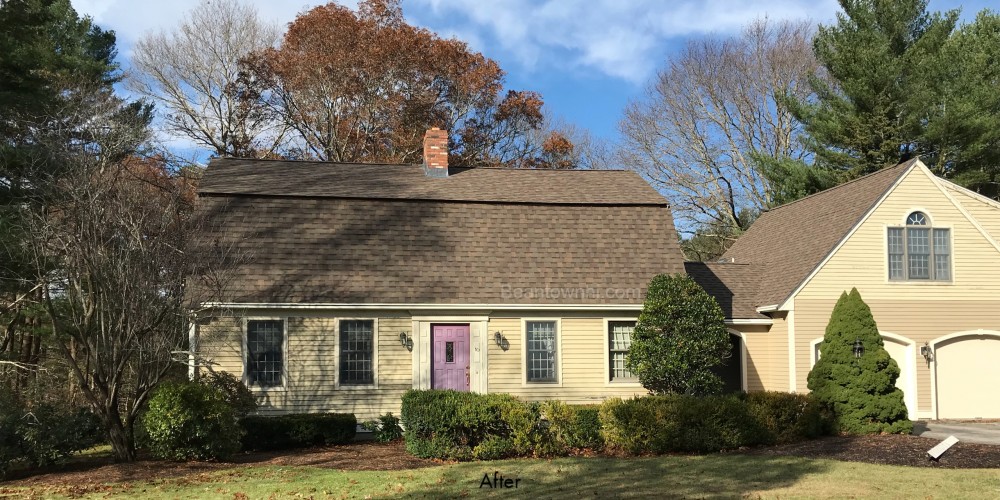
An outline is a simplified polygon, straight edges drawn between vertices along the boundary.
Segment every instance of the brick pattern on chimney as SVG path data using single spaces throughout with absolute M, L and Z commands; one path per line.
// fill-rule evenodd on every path
M 424 160 L 424 165 L 428 170 L 442 172 L 446 175 L 448 167 L 448 132 L 435 127 L 426 131 L 423 144 Z

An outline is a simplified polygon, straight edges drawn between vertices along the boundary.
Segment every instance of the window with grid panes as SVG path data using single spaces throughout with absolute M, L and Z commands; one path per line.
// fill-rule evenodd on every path
M 283 362 L 284 320 L 247 320 L 247 359 L 246 364 L 248 381 L 251 386 L 266 387 L 280 387 L 283 383 Z
M 950 229 L 930 227 L 927 215 L 921 212 L 913 212 L 907 218 L 905 227 L 891 227 L 887 229 L 888 261 L 889 280 L 900 281 L 919 281 L 928 280 L 949 281 L 951 276 Z
M 557 348 L 556 321 L 526 321 L 527 382 L 557 382 L 556 362 L 557 358 Z
M 340 363 L 339 372 L 341 385 L 365 385 L 374 383 L 374 320 L 341 320 L 340 325 Z
M 631 343 L 631 337 L 637 322 L 631 321 L 609 321 L 608 324 L 609 345 L 610 381 L 635 381 L 634 377 L 625 365 L 626 356 Z

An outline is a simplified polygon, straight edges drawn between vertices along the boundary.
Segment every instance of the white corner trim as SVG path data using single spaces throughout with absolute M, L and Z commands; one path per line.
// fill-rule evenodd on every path
M 790 310 L 786 316 L 788 335 L 788 349 L 789 371 L 789 392 L 793 393 L 797 393 L 797 376 L 795 350 L 794 310 Z
M 926 166 L 918 159 L 903 172 L 899 176 L 895 181 L 879 198 L 837 244 L 799 285 L 784 299 L 779 308 L 781 310 L 786 310 L 792 300 L 825 266 L 850 239 L 864 224 L 892 192 L 907 178 L 914 168 L 921 167 L 926 170 Z
M 197 317 L 193 315 L 189 315 L 188 337 L 189 342 L 188 349 L 188 376 L 189 380 L 194 380 L 197 374 Z

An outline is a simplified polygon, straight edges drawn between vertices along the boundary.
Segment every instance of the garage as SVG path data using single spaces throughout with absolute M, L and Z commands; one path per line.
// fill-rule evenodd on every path
M 934 345 L 937 407 L 939 419 L 1000 418 L 1000 392 L 996 389 L 1000 380 L 1000 332 L 979 332 L 956 334 L 937 341 Z

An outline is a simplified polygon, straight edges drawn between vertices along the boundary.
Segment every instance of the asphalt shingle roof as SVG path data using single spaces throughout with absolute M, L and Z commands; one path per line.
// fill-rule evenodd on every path
M 667 202 L 634 173 L 622 171 L 534 171 L 491 169 L 464 169 L 445 179 L 425 177 L 421 166 L 356 165 L 223 159 L 213 161 L 206 171 L 199 193 L 199 213 L 208 218 L 202 240 L 248 258 L 225 271 L 231 284 L 226 302 L 259 303 L 614 304 L 641 304 L 648 282 L 655 274 L 683 272 L 683 261 Z
M 780 304 L 800 285 L 862 218 L 905 173 L 916 164 L 917 158 L 888 168 L 764 212 L 722 257 L 722 261 L 730 261 L 739 264 L 753 264 L 758 273 L 759 283 L 754 301 L 757 307 Z

